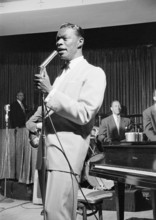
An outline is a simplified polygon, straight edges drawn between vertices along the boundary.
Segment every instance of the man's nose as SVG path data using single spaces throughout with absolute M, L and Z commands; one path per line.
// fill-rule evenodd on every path
M 61 39 L 59 39 L 56 44 L 58 46 L 63 44 L 63 40 Z

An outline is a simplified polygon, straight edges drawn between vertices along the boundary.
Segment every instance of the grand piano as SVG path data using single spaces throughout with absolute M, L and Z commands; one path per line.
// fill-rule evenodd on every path
M 120 220 L 124 220 L 124 200 L 125 184 L 129 184 L 145 188 L 150 188 L 152 197 L 153 216 L 155 220 L 156 220 L 156 142 L 132 142 L 130 143 L 123 143 L 119 145 L 103 145 L 103 155 L 98 161 L 90 162 L 89 169 L 89 175 L 93 176 L 107 179 L 114 180 L 115 186 L 116 201 L 117 219 Z

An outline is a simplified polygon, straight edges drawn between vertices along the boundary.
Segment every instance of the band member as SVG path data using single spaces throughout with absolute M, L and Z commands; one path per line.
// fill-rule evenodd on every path
M 115 100 L 113 101 L 112 101 L 110 109 L 111 109 L 112 113 L 111 115 L 105 118 L 101 121 L 101 124 L 99 129 L 98 140 L 99 141 L 102 143 L 109 143 L 118 144 L 122 141 L 125 140 L 125 132 L 131 129 L 131 122 L 129 118 L 122 117 L 121 114 L 121 105 L 119 101 Z
M 144 132 L 147 137 L 149 141 L 156 141 L 156 89 L 154 89 L 153 94 L 153 96 L 154 104 L 145 110 L 143 112 L 143 122 Z
M 24 93 L 22 91 L 18 91 L 16 97 L 16 102 L 15 100 L 12 104 L 11 102 L 10 109 L 10 116 L 9 114 L 10 120 L 10 127 L 13 128 L 20 128 L 25 127 L 26 119 L 26 111 L 27 111 L 25 103 L 23 102 L 24 100 Z

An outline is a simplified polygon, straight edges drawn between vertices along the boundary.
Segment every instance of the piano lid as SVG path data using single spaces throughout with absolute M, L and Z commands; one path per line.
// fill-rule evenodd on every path
M 128 143 L 120 145 L 103 145 L 102 150 L 103 148 L 104 158 L 100 163 L 102 166 L 102 164 L 120 167 L 126 167 L 132 169 L 138 169 L 150 171 L 155 172 L 156 170 L 156 145 L 155 145 L 151 142 L 148 144 L 143 142 L 137 143 L 139 142 L 135 142 L 131 143 Z

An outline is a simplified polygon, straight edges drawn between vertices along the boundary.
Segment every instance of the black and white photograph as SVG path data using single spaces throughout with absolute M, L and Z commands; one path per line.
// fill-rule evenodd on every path
M 156 220 L 156 0 L 0 0 L 0 220 Z

